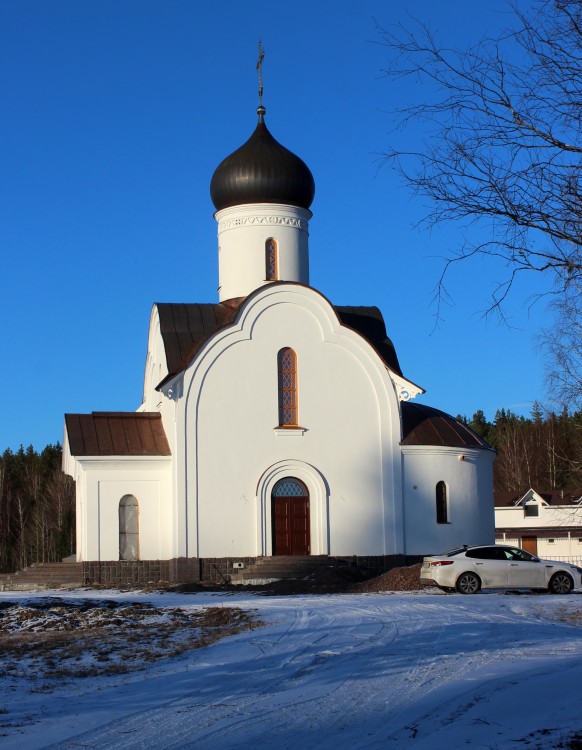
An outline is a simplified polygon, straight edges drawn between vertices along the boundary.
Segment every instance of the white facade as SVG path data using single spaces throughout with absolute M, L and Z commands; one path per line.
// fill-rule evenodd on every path
M 120 500 L 129 495 L 135 497 L 139 504 L 139 532 L 138 559 L 164 560 L 172 558 L 174 549 L 171 516 L 167 511 L 166 501 L 171 495 L 171 459 L 164 457 L 118 457 L 86 456 L 75 459 L 69 454 L 67 438 L 65 434 L 63 469 L 76 480 L 76 518 L 77 560 L 82 561 L 120 560 L 119 515 Z
M 328 303 L 316 292 L 305 287 L 283 285 L 259 290 L 243 308 L 239 323 L 214 338 L 184 375 L 178 389 L 172 382 L 164 388 L 179 391 L 177 427 L 185 465 L 193 468 L 178 488 L 182 508 L 196 509 L 184 521 L 183 555 L 201 557 L 224 556 L 271 555 L 271 528 L 269 483 L 277 476 L 274 467 L 286 464 L 289 475 L 303 480 L 311 490 L 311 554 L 352 555 L 381 554 L 403 536 L 399 518 L 388 518 L 401 482 L 400 454 L 394 450 L 399 440 L 398 404 L 393 381 L 360 337 L 346 329 L 342 329 Z M 297 353 L 298 369 L 299 428 L 279 428 L 277 410 L 277 352 L 288 345 Z
M 290 541 L 302 522 L 301 554 L 353 557 L 418 556 L 462 544 L 491 543 L 494 537 L 492 485 L 493 452 L 456 420 L 435 410 L 420 415 L 409 402 L 423 390 L 403 376 L 380 315 L 371 308 L 336 308 L 319 292 L 309 287 L 308 223 L 314 183 L 306 167 L 286 152 L 299 205 L 265 202 L 217 207 L 220 303 L 213 305 L 154 305 L 150 321 L 142 406 L 134 414 L 67 415 L 63 469 L 77 480 L 78 560 L 115 561 L 131 547 L 136 560 L 157 560 L 259 557 L 280 554 L 285 533 Z M 276 488 L 280 480 L 293 479 L 302 490 L 303 521 L 294 498 L 276 499 Z M 129 543 L 122 511 L 128 497 L 139 512 L 138 541 Z M 279 356 L 282 351 L 294 353 L 293 389 L 286 394 Z M 282 398 L 296 399 L 296 418 L 290 423 L 281 418 Z M 273 240 L 276 251 L 275 276 L 269 278 L 266 248 Z M 216 193 L 230 198 L 229 176 L 223 172 Z M 271 148 L 280 148 L 269 134 L 261 164 L 268 160 Z M 243 147 L 238 152 L 237 170 L 245 157 Z M 433 430 L 422 430 L 426 421 L 434 420 Z M 267 132 L 260 116 L 261 139 Z
M 493 497 L 492 465 L 494 458 L 494 452 L 475 449 L 434 446 L 402 446 L 404 472 L 403 481 L 403 499 L 406 534 L 405 550 L 407 555 L 436 554 L 463 544 L 470 545 L 492 543 L 491 522 L 492 510 L 490 501 L 485 500 Z M 441 480 L 445 482 L 447 493 L 447 523 L 435 523 L 435 484 Z
M 309 285 L 308 230 L 308 222 L 312 215 L 310 211 L 296 206 L 261 204 L 252 204 L 226 208 L 214 214 L 218 224 L 219 295 L 220 301 L 245 296 L 268 282 L 265 271 L 265 244 L 271 237 L 276 238 L 278 248 L 277 279 Z
M 242 305 L 236 322 L 211 336 L 189 366 L 156 391 L 155 384 L 167 375 L 156 307 L 152 313 L 142 410 L 160 412 L 172 457 L 67 457 L 66 467 L 77 478 L 79 560 L 118 560 L 118 503 L 128 493 L 138 498 L 140 510 L 140 559 L 253 557 L 273 555 L 271 491 L 283 476 L 300 479 L 309 491 L 310 555 L 351 556 L 421 555 L 463 544 L 488 543 L 493 539 L 491 450 L 452 447 L 401 445 L 401 394 L 416 395 L 420 388 L 388 369 L 364 337 L 340 324 L 331 304 L 316 291 L 303 285 L 278 283 L 258 289 Z M 277 352 L 290 346 L 297 354 L 298 427 L 279 427 L 278 419 Z M 435 485 L 441 480 L 447 484 L 448 522 L 438 524 L 435 509 Z

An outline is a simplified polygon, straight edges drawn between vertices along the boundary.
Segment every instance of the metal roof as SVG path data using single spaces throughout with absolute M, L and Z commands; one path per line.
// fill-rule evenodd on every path
M 156 303 L 160 321 L 160 329 L 164 345 L 168 374 L 159 385 L 159 387 L 183 370 L 192 362 L 196 354 L 203 344 L 215 333 L 234 322 L 241 305 L 245 298 L 239 298 L 219 303 Z
M 315 185 L 313 177 L 308 167 L 300 158 L 276 141 L 265 124 L 261 113 L 256 129 L 246 143 L 222 161 L 215 171 L 210 184 L 211 198 L 217 210 L 237 205 L 257 203 L 285 204 L 297 206 L 308 209 L 314 199 Z
M 218 303 L 156 303 L 160 321 L 160 329 L 164 345 L 168 374 L 157 387 L 160 388 L 173 377 L 187 368 L 203 345 L 211 336 L 234 322 L 239 311 L 246 298 L 237 298 Z M 351 329 L 360 335 L 373 347 L 384 363 L 390 370 L 403 377 L 394 346 L 387 334 L 382 314 L 377 307 L 345 306 L 333 306 L 341 324 Z M 289 282 L 273 282 L 276 284 Z
M 65 421 L 71 455 L 76 456 L 170 456 L 171 452 L 164 430 L 160 414 L 156 412 L 94 412 L 90 414 L 65 414 Z
M 334 306 L 335 311 L 342 325 L 350 328 L 359 334 L 370 343 L 387 366 L 394 372 L 403 377 L 394 345 L 387 335 L 385 324 L 381 311 L 376 306 Z
M 402 445 L 430 445 L 460 448 L 492 449 L 473 431 L 454 417 L 434 408 L 418 403 L 402 402 Z

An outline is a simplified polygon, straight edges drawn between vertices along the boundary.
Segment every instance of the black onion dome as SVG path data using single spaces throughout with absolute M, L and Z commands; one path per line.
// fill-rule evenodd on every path
M 264 203 L 286 204 L 293 205 L 308 209 L 313 201 L 315 190 L 314 179 L 308 167 L 301 159 L 275 140 L 263 120 L 264 108 L 258 107 L 259 121 L 254 132 L 246 143 L 229 156 L 224 159 L 214 172 L 210 187 L 211 198 L 217 210 L 241 204 Z

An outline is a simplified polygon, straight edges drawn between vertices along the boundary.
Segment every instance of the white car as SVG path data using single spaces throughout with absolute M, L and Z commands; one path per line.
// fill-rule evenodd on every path
M 582 569 L 574 565 L 550 560 L 543 560 L 517 547 L 497 545 L 487 546 L 466 546 L 452 550 L 441 555 L 424 557 L 419 580 L 424 584 L 433 584 L 445 590 L 456 590 L 463 594 L 475 594 L 481 589 L 517 589 L 522 588 L 547 590 L 556 594 L 566 594 L 582 585 Z

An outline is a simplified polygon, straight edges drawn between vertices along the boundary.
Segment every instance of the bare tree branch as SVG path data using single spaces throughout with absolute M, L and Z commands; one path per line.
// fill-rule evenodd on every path
M 412 33 L 401 27 L 394 32 L 378 29 L 383 43 L 391 54 L 385 74 L 390 77 L 413 77 L 422 82 L 429 80 L 438 94 L 433 101 L 412 104 L 397 111 L 401 129 L 417 120 L 430 125 L 432 135 L 422 148 L 412 152 L 393 147 L 384 154 L 384 160 L 396 168 L 415 193 L 432 201 L 425 221 L 429 224 L 452 220 L 487 222 L 499 247 L 498 256 L 525 271 L 551 272 L 567 283 L 582 276 L 582 193 L 580 181 L 582 147 L 582 3 L 578 0 L 542 0 L 531 18 L 513 7 L 519 27 L 495 40 L 485 40 L 473 48 L 461 51 L 440 48 L 428 26 L 416 21 Z
M 441 48 L 430 28 L 414 18 L 409 29 L 401 26 L 388 30 L 378 27 L 381 42 L 389 52 L 385 75 L 391 79 L 407 78 L 420 83 L 430 83 L 428 98 L 396 109 L 397 123 L 391 147 L 383 154 L 383 161 L 397 171 L 416 196 L 428 199 L 428 210 L 422 222 L 429 226 L 448 221 L 460 222 L 469 236 L 475 232 L 490 239 L 461 247 L 446 258 L 436 289 L 437 318 L 446 295 L 445 280 L 452 265 L 480 256 L 500 259 L 507 270 L 490 299 L 489 311 L 500 313 L 518 275 L 526 272 L 550 277 L 556 298 L 568 298 L 582 287 L 582 0 L 539 0 L 528 14 L 521 10 L 516 2 L 511 5 L 513 26 L 495 39 L 486 39 L 467 49 Z M 419 123 L 425 128 L 425 141 L 412 151 L 398 146 L 399 132 Z M 562 317 L 562 324 L 574 325 L 571 316 Z
M 555 299 L 552 304 L 555 315 L 555 324 L 541 333 L 540 342 L 549 356 L 547 362 L 547 373 L 552 398 L 555 403 L 570 409 L 582 409 L 582 285 L 571 284 L 565 294 Z

